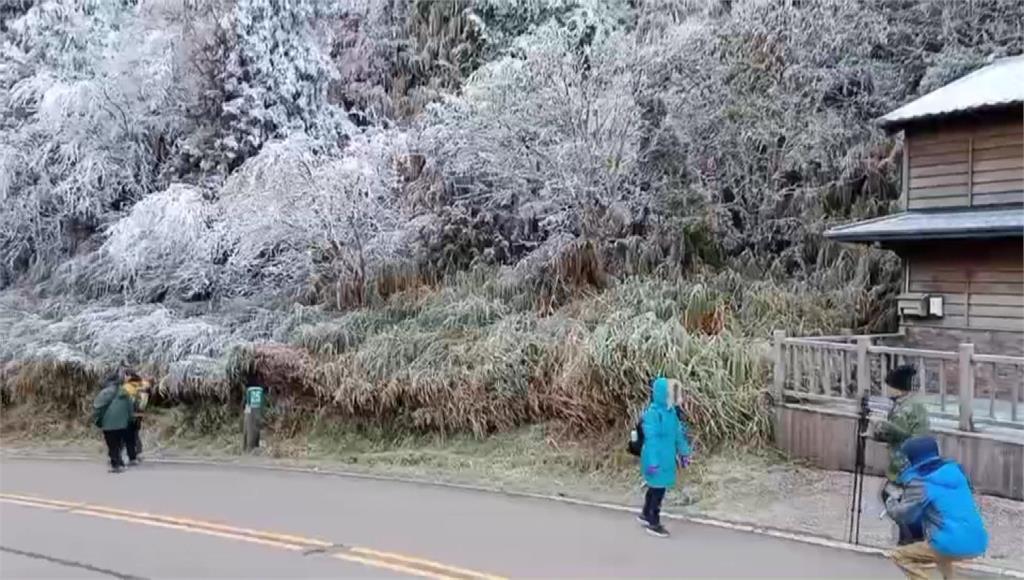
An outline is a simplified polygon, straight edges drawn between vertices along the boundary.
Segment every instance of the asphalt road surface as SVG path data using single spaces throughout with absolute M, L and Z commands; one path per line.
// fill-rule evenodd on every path
M 101 463 L 7 459 L 0 463 L 0 578 L 279 578 L 318 577 L 474 579 L 516 578 L 669 577 L 901 578 L 897 570 L 885 559 L 725 529 L 668 521 L 673 537 L 659 540 L 644 533 L 630 514 L 551 502 L 431 486 L 295 473 L 150 463 L 120 475 L 109 475 Z

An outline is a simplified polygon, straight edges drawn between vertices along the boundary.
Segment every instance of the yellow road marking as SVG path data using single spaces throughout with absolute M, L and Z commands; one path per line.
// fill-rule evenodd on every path
M 35 502 L 49 505 L 59 509 L 79 507 L 84 504 L 79 503 L 69 502 L 22 495 L 5 493 L 0 493 L 0 498 L 4 498 L 16 500 L 20 500 L 30 502 Z
M 41 503 L 35 502 L 31 502 L 22 500 L 6 499 L 2 500 L 9 503 L 31 507 L 41 508 L 55 510 L 63 510 L 64 508 L 57 506 L 49 505 Z
M 504 580 L 500 577 L 481 573 L 463 568 L 448 565 L 420 558 L 407 556 L 399 554 L 360 547 L 354 547 L 349 551 L 356 554 L 390 560 L 394 560 L 408 564 L 417 565 L 481 580 Z
M 55 509 L 68 509 L 72 511 L 88 510 L 132 517 L 149 519 L 182 526 L 201 528 L 234 534 L 251 536 L 273 541 L 303 545 L 307 547 L 320 548 L 332 547 L 332 543 L 311 538 L 231 526 L 218 523 L 137 511 L 132 511 L 115 508 L 84 503 L 75 503 L 21 495 L 0 493 L 0 499 L 11 499 L 44 504 L 52 504 Z
M 140 524 L 144 525 L 207 535 L 229 539 L 234 539 L 252 543 L 281 548 L 293 551 L 304 551 L 304 546 L 272 541 L 239 534 L 233 534 L 169 523 L 159 521 L 125 516 L 89 510 L 76 510 L 75 513 L 114 520 Z
M 319 539 L 232 526 L 214 522 L 127 510 L 78 502 L 71 502 L 18 494 L 0 493 L 0 501 L 30 507 L 67 511 L 72 513 L 187 532 L 237 540 L 295 551 L 302 551 L 312 548 L 332 548 L 334 544 Z M 351 547 L 345 552 L 330 554 L 335 558 L 365 565 L 437 580 L 505 580 L 500 577 L 410 556 L 360 547 Z
M 340 554 L 333 554 L 332 557 L 343 560 L 356 563 L 385 569 L 406 574 L 438 580 L 459 580 L 450 576 L 436 574 L 426 570 L 418 569 L 371 558 L 367 558 L 346 554 L 338 553 Z

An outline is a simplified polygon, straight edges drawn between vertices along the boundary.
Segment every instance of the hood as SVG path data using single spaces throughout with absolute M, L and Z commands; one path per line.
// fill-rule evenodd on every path
M 953 461 L 938 459 L 927 463 L 916 469 L 920 476 L 930 484 L 949 489 L 965 488 L 969 486 L 965 476 L 958 464 Z
M 669 384 L 667 379 L 663 377 L 658 377 L 652 382 L 651 391 L 651 401 L 652 405 L 658 408 L 669 408 Z
M 900 450 L 912 467 L 917 467 L 940 457 L 937 441 L 932 436 L 918 436 L 906 440 L 901 447 Z
M 118 376 L 114 375 L 108 375 L 103 381 L 101 385 L 101 390 L 109 388 L 116 388 L 120 386 L 121 382 Z

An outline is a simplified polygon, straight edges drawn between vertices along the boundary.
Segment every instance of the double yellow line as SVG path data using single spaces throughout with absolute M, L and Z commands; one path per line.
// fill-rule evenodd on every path
M 238 527 L 207 521 L 128 510 L 91 504 L 50 499 L 16 494 L 0 493 L 0 502 L 30 507 L 53 510 L 138 524 L 243 541 L 261 545 L 305 553 L 320 552 L 337 559 L 409 575 L 440 580 L 505 580 L 500 577 L 419 558 L 361 547 L 339 546 L 319 539 Z

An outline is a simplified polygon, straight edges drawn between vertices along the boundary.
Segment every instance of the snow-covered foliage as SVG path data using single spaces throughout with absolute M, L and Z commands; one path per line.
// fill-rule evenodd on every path
M 216 211 L 197 188 L 176 184 L 163 191 L 152 194 L 134 206 L 129 214 L 112 227 L 101 250 L 102 255 L 113 267 L 113 274 L 106 282 L 111 286 L 143 298 L 157 298 L 169 289 L 176 289 L 181 297 L 202 296 L 208 289 L 210 280 L 197 278 L 212 261 L 216 247 L 214 232 Z
M 644 204 L 635 188 L 643 131 L 642 111 L 634 96 L 630 69 L 637 64 L 637 54 L 619 31 L 594 32 L 593 38 L 575 31 L 592 26 L 585 21 L 573 29 L 548 24 L 520 42 L 515 56 L 508 56 L 478 71 L 470 80 L 461 98 L 452 98 L 434 109 L 424 134 L 425 146 L 446 177 L 461 185 L 456 194 L 457 201 L 491 209 L 506 208 L 531 212 L 545 230 L 582 233 L 585 210 L 621 201 Z
M 329 28 L 320 24 L 336 19 L 341 4 L 328 0 L 238 0 L 231 2 L 212 2 L 205 11 L 212 24 L 197 36 L 192 61 L 198 76 L 199 92 L 196 96 L 199 128 L 185 145 L 189 157 L 204 171 L 230 171 L 261 150 L 264 143 L 299 132 L 318 140 L 325 149 L 331 150 L 352 131 L 343 109 L 328 99 L 328 88 L 338 73 L 332 65 L 327 51 L 332 42 Z
M 832 222 L 890 212 L 898 190 L 899 143 L 873 125 L 873 118 L 988 61 L 1024 51 L 1024 6 L 1017 0 L 791 0 L 66 0 L 0 2 L 0 290 L 22 296 L 0 329 L 18 337 L 5 356 L 12 360 L 51 348 L 62 357 L 115 360 L 131 342 L 155 340 L 149 350 L 187 376 L 245 340 L 265 340 L 267 332 L 234 333 L 248 322 L 191 324 L 190 316 L 257 316 L 236 301 L 253 300 L 269 308 L 346 309 L 418 284 L 434 283 L 482 264 L 509 274 L 524 304 L 551 309 L 557 278 L 574 278 L 583 286 L 638 274 L 678 273 L 697 264 L 799 288 L 803 296 L 839 289 L 858 317 L 847 325 L 885 326 L 898 269 L 878 252 L 848 250 L 825 242 L 819 233 Z
M 44 267 L 77 250 L 79 245 L 116 217 L 116 211 L 129 206 L 154 189 L 163 144 L 173 140 L 182 105 L 175 73 L 181 29 L 180 14 L 147 6 L 134 15 L 123 2 L 112 0 L 78 0 L 63 2 L 39 1 L 11 23 L 0 44 L 4 53 L 0 70 L 0 209 L 0 281 L 11 281 L 15 273 L 41 261 Z
M 307 282 L 317 285 L 334 284 L 334 302 L 342 302 L 339 289 L 349 282 L 361 285 L 366 277 L 398 251 L 387 241 L 400 224 L 399 202 L 396 196 L 393 154 L 396 134 L 358 136 L 349 146 L 345 156 L 333 158 L 314 155 L 307 138 L 294 137 L 284 142 L 270 145 L 230 177 L 217 204 L 223 220 L 218 232 L 220 249 L 226 257 L 225 293 L 249 293 L 265 287 L 298 290 Z

